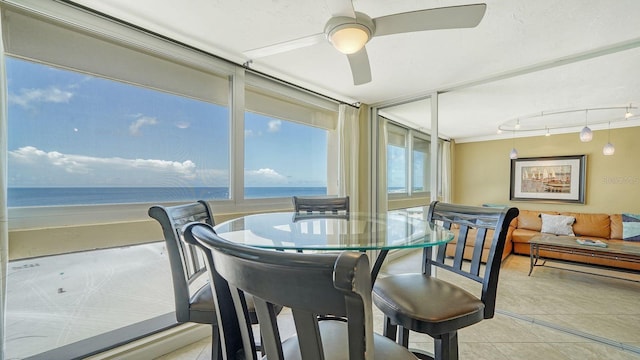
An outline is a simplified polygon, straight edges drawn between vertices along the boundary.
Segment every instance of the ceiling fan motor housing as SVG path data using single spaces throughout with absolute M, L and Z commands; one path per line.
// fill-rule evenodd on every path
M 370 17 L 362 13 L 356 12 L 356 18 L 340 16 L 331 18 L 327 23 L 325 27 L 325 34 L 328 39 L 336 49 L 345 54 L 352 54 L 358 52 L 373 36 L 375 29 L 374 23 Z

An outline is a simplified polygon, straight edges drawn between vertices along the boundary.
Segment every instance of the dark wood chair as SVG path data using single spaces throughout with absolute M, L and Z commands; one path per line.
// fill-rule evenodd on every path
M 335 214 L 340 213 L 349 213 L 349 196 L 341 197 L 302 197 L 294 196 L 293 199 L 294 209 L 296 213 L 308 213 L 306 214 L 318 213 L 322 214 L 327 213 L 331 213 Z
M 217 324 L 216 310 L 212 290 L 209 284 L 206 255 L 193 246 L 182 241 L 182 228 L 186 223 L 199 222 L 213 226 L 214 222 L 210 208 L 206 201 L 201 200 L 197 202 L 168 207 L 155 205 L 148 210 L 148 215 L 158 221 L 162 227 L 170 263 L 174 292 L 176 320 L 180 323 L 189 322 L 212 325 L 212 359 L 222 359 L 221 349 L 219 345 L 219 328 Z M 253 302 L 249 298 L 251 320 L 257 324 L 257 317 L 253 308 Z
M 494 316 L 497 287 L 503 251 L 510 221 L 518 215 L 518 208 L 491 208 L 467 206 L 436 202 L 432 202 L 429 208 L 428 217 L 429 221 L 441 221 L 449 230 L 454 224 L 457 229 L 457 244 L 454 259 L 447 259 L 445 255 L 446 244 L 433 248 L 425 248 L 423 255 L 423 266 L 422 273 L 393 275 L 377 279 L 373 291 L 373 302 L 384 314 L 384 334 L 407 348 L 409 330 L 427 334 L 434 339 L 434 357 L 420 353 L 415 354 L 422 359 L 458 359 L 458 349 L 457 330 L 463 328 Z M 482 284 L 480 298 L 451 283 L 432 276 L 432 266 L 452 272 Z M 463 261 L 464 244 L 475 242 L 471 261 Z M 486 264 L 482 266 L 481 260 L 483 249 L 483 245 L 487 238 L 492 239 Z
M 269 360 L 373 359 L 416 360 L 415 356 L 405 348 L 382 336 L 374 334 L 372 327 L 371 278 L 368 259 L 365 254 L 350 252 L 315 254 L 291 253 L 265 250 L 232 243 L 220 238 L 209 226 L 197 223 L 188 225 L 185 230 L 185 240 L 193 243 L 197 242 L 210 249 L 212 254 L 211 265 L 221 277 L 227 281 L 226 287 L 215 281 L 216 293 L 230 291 L 236 313 L 235 321 L 220 318 L 223 347 L 237 348 L 238 344 L 234 340 L 240 335 L 243 340 L 243 359 L 257 359 L 250 323 L 247 319 L 247 309 L 243 293 L 253 294 L 263 340 L 263 348 Z M 275 308 L 279 305 L 291 308 L 297 335 L 286 339 L 282 338 L 275 315 Z M 319 320 L 318 314 L 333 314 L 348 320 Z M 230 314 L 222 309 L 217 314 Z

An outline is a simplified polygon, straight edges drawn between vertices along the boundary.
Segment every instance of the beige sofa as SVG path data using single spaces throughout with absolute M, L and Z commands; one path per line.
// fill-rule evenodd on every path
M 608 243 L 615 242 L 624 242 L 627 246 L 640 247 L 640 242 L 634 242 L 622 240 L 623 236 L 622 214 L 586 213 L 543 211 L 520 210 L 519 216 L 511 222 L 503 254 L 503 259 L 512 253 L 524 255 L 529 255 L 530 247 L 529 240 L 535 236 L 541 234 L 542 224 L 540 214 L 560 215 L 573 216 L 576 220 L 572 227 L 576 237 L 601 240 Z M 540 252 L 541 257 L 621 268 L 640 271 L 640 263 L 607 259 L 575 254 L 560 253 L 544 250 Z M 447 245 L 447 255 L 453 255 L 456 247 L 455 241 Z M 465 258 L 470 258 L 473 244 L 468 242 L 465 247 Z M 483 247 L 488 250 L 491 242 L 487 240 Z M 488 239 L 494 235 L 487 234 Z

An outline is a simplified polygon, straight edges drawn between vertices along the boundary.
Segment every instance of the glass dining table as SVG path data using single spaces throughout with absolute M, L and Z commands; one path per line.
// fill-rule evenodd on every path
M 245 245 L 267 249 L 302 252 L 315 251 L 377 251 L 377 256 L 372 269 L 372 282 L 377 277 L 383 262 L 390 250 L 428 247 L 447 243 L 453 239 L 453 233 L 441 226 L 426 220 L 426 214 L 407 210 L 396 210 L 383 213 L 312 214 L 289 212 L 263 213 L 244 216 L 218 224 L 214 228 L 219 235 L 226 240 Z

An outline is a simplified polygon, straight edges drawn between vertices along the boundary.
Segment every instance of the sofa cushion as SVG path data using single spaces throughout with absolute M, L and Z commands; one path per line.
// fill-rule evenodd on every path
M 610 217 L 610 222 L 611 232 L 610 239 L 622 240 L 623 238 L 623 229 L 622 214 L 611 214 Z
M 524 229 L 536 231 L 541 231 L 542 223 L 540 216 L 541 211 L 526 210 L 521 210 L 517 218 L 518 219 L 518 223 L 517 227 L 520 229 Z M 542 212 L 548 214 L 559 214 L 556 212 Z
M 584 213 L 562 212 L 561 215 L 571 216 L 576 219 L 573 228 L 573 232 L 578 236 L 587 236 L 599 238 L 609 239 L 611 235 L 611 229 L 610 224 L 611 222 L 609 214 L 597 213 Z
M 622 214 L 623 224 L 623 240 L 632 241 L 640 241 L 640 214 Z
M 542 213 L 540 216 L 542 221 L 541 230 L 542 233 L 548 233 L 558 235 L 562 235 L 575 236 L 572 228 L 573 223 L 577 220 L 573 216 L 557 215 L 551 215 Z

